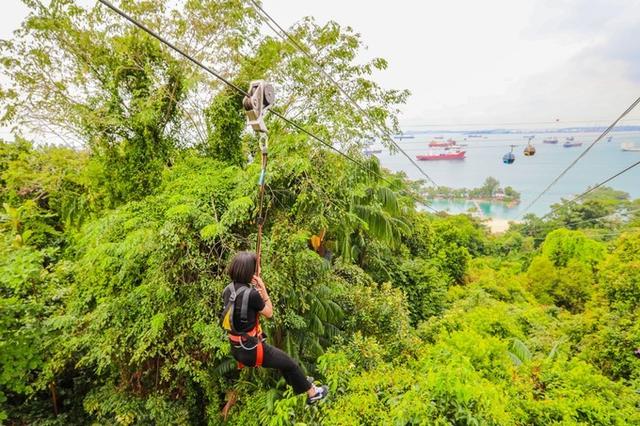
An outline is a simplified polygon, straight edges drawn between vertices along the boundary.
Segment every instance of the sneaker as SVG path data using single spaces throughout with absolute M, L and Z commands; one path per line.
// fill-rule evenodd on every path
M 311 397 L 307 397 L 307 404 L 311 405 L 316 403 L 324 399 L 328 396 L 329 391 L 327 386 L 325 385 L 318 387 L 314 385 L 315 391 L 316 391 L 315 395 Z

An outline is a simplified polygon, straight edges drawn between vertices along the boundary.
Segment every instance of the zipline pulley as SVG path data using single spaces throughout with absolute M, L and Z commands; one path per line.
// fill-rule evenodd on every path
M 243 106 L 247 115 L 248 123 L 255 132 L 268 132 L 264 120 L 264 114 L 267 110 L 275 101 L 275 91 L 272 85 L 262 80 L 251 81 L 247 96 L 245 96 L 243 100 Z

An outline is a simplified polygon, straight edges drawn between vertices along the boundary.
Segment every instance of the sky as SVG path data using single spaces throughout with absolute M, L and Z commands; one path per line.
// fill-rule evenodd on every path
M 281 25 L 292 26 L 301 16 L 312 15 L 321 23 L 334 20 L 359 32 L 368 47 L 365 57 L 384 56 L 389 62 L 389 68 L 375 77 L 387 88 L 408 88 L 413 94 L 402 111 L 401 122 L 406 125 L 453 125 L 477 123 L 490 124 L 525 122 L 575 122 L 601 125 L 612 121 L 640 95 L 640 0 L 498 0 L 396 1 L 336 0 L 311 1 L 293 0 L 265 0 L 263 6 Z M 631 116 L 640 124 L 640 112 Z
M 314 16 L 320 25 L 332 19 L 359 32 L 368 47 L 359 60 L 382 57 L 388 60 L 390 67 L 374 76 L 386 88 L 409 89 L 413 95 L 401 109 L 401 123 L 408 129 L 428 129 L 438 127 L 511 127 L 506 123 L 557 123 L 569 125 L 603 125 L 612 121 L 640 95 L 640 0 L 451 0 L 443 1 L 315 0 L 264 0 L 263 6 L 282 26 L 289 27 L 305 16 Z M 5 12 L 0 15 L 0 38 L 7 38 L 25 16 L 25 9 L 19 0 L 2 0 Z M 640 124 L 640 111 L 634 111 L 626 124 Z

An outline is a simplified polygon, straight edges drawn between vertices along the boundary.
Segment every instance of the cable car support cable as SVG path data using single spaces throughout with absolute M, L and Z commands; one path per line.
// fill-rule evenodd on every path
M 590 193 L 599 188 L 623 174 L 637 166 L 640 165 L 640 160 L 639 160 L 612 176 L 592 187 L 570 200 L 564 203 L 557 208 L 553 209 L 542 217 L 542 220 L 555 212 L 572 204 L 583 198 Z
M 524 210 L 521 217 L 525 215 L 530 208 L 550 189 L 579 161 L 601 140 L 629 113 L 640 103 L 640 96 L 606 129 L 566 168 L 542 191 Z

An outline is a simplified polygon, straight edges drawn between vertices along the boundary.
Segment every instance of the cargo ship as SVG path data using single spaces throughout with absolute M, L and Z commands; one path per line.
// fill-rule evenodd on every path
M 633 143 L 622 143 L 621 146 L 622 151 L 629 152 L 640 152 L 640 146 L 637 146 Z
M 456 141 L 451 139 L 450 139 L 446 141 L 438 140 L 434 140 L 429 143 L 429 147 L 450 147 L 456 145 Z
M 564 142 L 563 147 L 568 148 L 573 147 L 577 147 L 582 145 L 584 143 L 580 142 L 574 142 L 572 138 L 572 140 L 566 139 L 568 140 Z
M 417 160 L 422 161 L 445 160 L 456 160 L 465 158 L 466 151 L 458 151 L 454 152 L 449 152 L 432 154 L 424 155 L 416 155 Z

